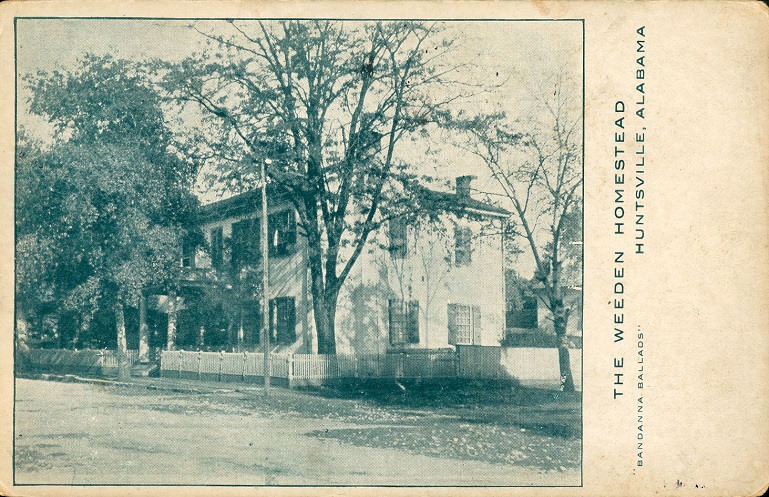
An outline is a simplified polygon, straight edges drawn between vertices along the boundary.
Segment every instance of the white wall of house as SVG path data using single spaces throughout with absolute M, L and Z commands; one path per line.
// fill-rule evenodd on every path
M 340 292 L 336 321 L 337 353 L 385 353 L 389 350 L 451 348 L 449 341 L 448 310 L 449 303 L 480 307 L 480 322 L 479 345 L 499 345 L 505 331 L 505 307 L 502 238 L 500 231 L 501 219 L 494 219 L 491 227 L 477 220 L 461 219 L 446 214 L 437 225 L 424 224 L 419 227 L 410 226 L 407 231 L 407 245 L 405 258 L 393 257 L 389 249 L 389 232 L 386 226 L 373 234 Z M 296 305 L 296 343 L 290 347 L 290 352 L 315 353 L 318 347 L 313 317 L 310 274 L 307 262 L 307 246 L 305 237 L 297 236 L 296 250 L 291 256 L 271 257 L 269 267 L 270 297 L 294 297 Z M 390 338 L 389 299 L 399 299 L 419 302 L 419 339 L 417 343 L 392 344 Z M 459 266 L 455 264 L 455 226 L 470 228 L 472 250 L 470 264 Z M 244 215 L 205 223 L 201 228 L 210 245 L 212 229 L 222 227 L 225 248 L 232 235 L 232 224 L 254 216 Z M 205 249 L 196 255 L 195 266 L 205 268 L 211 268 L 211 258 Z M 225 249 L 223 255 L 223 267 L 228 269 L 232 255 Z M 270 207 L 269 213 L 284 211 L 289 206 L 277 204 Z
M 337 353 L 383 353 L 390 349 L 431 349 L 452 347 L 449 338 L 448 309 L 449 303 L 480 307 L 480 340 L 476 345 L 499 345 L 505 331 L 504 312 L 505 308 L 502 239 L 499 228 L 502 220 L 495 220 L 490 230 L 497 233 L 483 235 L 481 222 L 445 216 L 437 226 L 409 227 L 406 256 L 402 258 L 394 257 L 388 249 L 389 241 L 387 228 L 381 229 L 371 241 L 369 250 L 362 254 L 357 266 L 343 288 L 337 313 Z M 419 342 L 392 344 L 390 338 L 389 299 L 417 301 L 419 306 Z M 455 265 L 454 223 L 470 228 L 473 235 L 471 262 L 463 266 Z
M 312 304 L 308 265 L 306 263 L 306 253 L 307 249 L 306 238 L 297 235 L 295 252 L 288 256 L 269 256 L 269 298 L 294 297 L 296 308 L 296 343 L 289 347 L 284 347 L 288 352 L 307 353 L 317 349 L 317 341 L 312 320 Z M 206 239 L 207 244 L 211 244 L 212 231 L 216 228 L 222 228 L 224 242 L 223 263 L 222 267 L 226 270 L 230 267 L 232 254 L 228 247 L 232 236 L 232 225 L 240 221 L 252 218 L 260 218 L 260 215 L 248 214 L 204 223 L 201 227 Z M 196 267 L 211 268 L 211 257 L 207 250 L 201 248 L 196 258 Z M 268 207 L 268 215 L 288 210 L 295 214 L 292 208 L 287 204 L 275 204 Z

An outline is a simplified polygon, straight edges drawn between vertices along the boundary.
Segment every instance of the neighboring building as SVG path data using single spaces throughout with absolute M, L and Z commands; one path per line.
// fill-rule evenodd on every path
M 338 353 L 381 353 L 409 349 L 447 349 L 459 344 L 498 345 L 505 334 L 505 311 L 502 227 L 510 213 L 470 197 L 470 177 L 457 178 L 457 191 L 448 193 L 425 190 L 440 211 L 409 224 L 393 219 L 373 234 L 341 290 L 336 315 L 336 344 Z M 194 249 L 192 243 L 185 245 L 181 262 L 187 269 L 176 296 L 162 295 L 150 298 L 151 318 L 155 320 L 152 345 L 167 340 L 163 347 L 259 350 L 261 322 L 258 290 L 249 296 L 248 285 L 241 287 L 244 277 L 258 283 L 262 278 L 253 271 L 261 266 L 261 192 L 253 191 L 203 206 L 201 228 L 206 240 L 206 249 Z M 306 240 L 298 231 L 297 214 L 287 199 L 273 193 L 268 200 L 270 325 L 271 343 L 280 352 L 317 353 L 318 347 L 313 317 L 311 285 Z
M 517 310 L 507 310 L 507 325 L 509 333 L 537 333 L 549 335 L 554 335 L 555 331 L 551 313 L 545 302 L 544 289 L 536 286 L 532 291 L 533 295 L 522 298 L 521 308 Z M 563 290 L 565 308 L 570 311 L 567 323 L 566 334 L 572 336 L 582 336 L 582 288 L 566 287 Z

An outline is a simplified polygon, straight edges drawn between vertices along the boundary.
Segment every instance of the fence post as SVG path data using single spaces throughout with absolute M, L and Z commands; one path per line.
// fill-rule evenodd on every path
M 219 364 L 219 368 L 218 381 L 221 382 L 223 381 L 223 365 L 225 356 L 224 355 L 224 351 L 220 351 Z
M 201 373 L 201 367 L 202 355 L 201 351 L 198 351 L 197 356 L 198 359 L 197 364 L 198 364 L 197 371 L 197 375 L 199 381 L 202 378 Z
M 458 344 L 456 347 L 455 354 L 455 371 L 457 379 L 462 377 L 462 359 L 461 348 Z
M 246 383 L 245 382 L 246 363 L 247 359 L 247 351 L 244 351 L 243 355 L 242 368 L 242 382 Z
M 294 384 L 293 375 L 293 367 L 294 361 L 293 354 L 289 354 L 286 359 L 287 361 L 287 366 L 288 386 L 289 388 L 293 388 L 293 382 Z
M 104 360 L 104 350 L 100 350 L 99 353 L 99 357 L 98 361 L 99 369 L 102 375 L 106 375 L 105 371 Z

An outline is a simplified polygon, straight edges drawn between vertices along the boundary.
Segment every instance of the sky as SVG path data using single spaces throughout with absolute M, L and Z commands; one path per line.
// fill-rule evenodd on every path
M 469 110 L 491 110 L 502 107 L 511 117 L 531 114 L 531 95 L 553 74 L 562 69 L 581 83 L 582 61 L 582 27 L 579 21 L 477 21 L 475 22 L 446 22 L 448 36 L 456 40 L 457 45 L 453 51 L 452 62 L 465 63 L 462 76 L 470 81 L 502 85 L 493 91 L 482 94 L 461 104 Z M 203 48 L 204 38 L 189 27 L 191 20 L 18 19 L 17 24 L 17 72 L 19 76 L 74 68 L 85 53 L 104 54 L 135 60 L 150 60 L 155 58 L 175 62 Z M 50 132 L 43 121 L 27 112 L 25 101 L 29 94 L 21 83 L 19 94 L 19 123 L 43 135 Z M 428 168 L 435 174 L 449 177 L 467 173 L 466 169 L 473 169 L 477 166 L 441 161 Z M 224 21 L 207 21 L 212 28 Z M 446 155 L 456 156 L 458 151 Z
M 512 118 L 525 120 L 539 112 L 533 99 L 545 89 L 555 74 L 562 73 L 575 82 L 574 91 L 581 96 L 582 72 L 582 24 L 578 21 L 453 21 L 445 23 L 445 35 L 455 41 L 450 63 L 463 66 L 457 77 L 473 85 L 488 84 L 494 88 L 456 104 L 469 112 L 503 110 Z M 191 20 L 113 19 L 18 19 L 16 27 L 17 73 L 19 77 L 29 74 L 73 69 L 86 53 L 105 54 L 138 61 L 155 59 L 178 61 L 204 48 L 205 38 L 190 27 Z M 479 159 L 444 140 L 438 139 L 429 144 L 403 143 L 398 151 L 401 159 L 417 165 L 419 173 L 448 181 L 457 176 L 470 174 L 476 176 L 474 188 L 483 192 L 500 192 Z M 19 123 L 33 136 L 44 140 L 53 132 L 51 128 L 41 117 L 28 114 L 26 100 L 30 94 L 20 79 L 19 86 Z M 201 27 L 215 30 L 227 27 L 224 21 L 200 20 L 195 22 Z
M 582 68 L 582 24 L 578 21 L 453 21 L 445 23 L 445 35 L 455 40 L 456 45 L 452 52 L 452 63 L 462 64 L 461 77 L 472 83 L 490 84 L 495 88 L 457 104 L 468 111 L 504 110 L 512 118 L 526 120 L 541 111 L 533 99 L 559 71 L 575 81 L 574 90 L 581 100 Z M 105 54 L 138 61 L 156 59 L 178 61 L 203 48 L 204 37 L 192 29 L 188 20 L 76 19 L 18 19 L 16 28 L 17 75 L 73 69 L 86 53 Z M 473 187 L 482 192 L 500 192 L 480 160 L 445 140 L 439 140 L 429 144 L 405 143 L 398 149 L 402 159 L 417 165 L 419 173 L 448 181 L 457 176 L 470 174 L 477 177 Z M 52 132 L 51 127 L 40 117 L 29 114 L 26 103 L 29 93 L 20 81 L 18 94 L 19 122 L 33 136 L 44 140 Z M 218 29 L 226 21 L 197 21 L 207 28 Z

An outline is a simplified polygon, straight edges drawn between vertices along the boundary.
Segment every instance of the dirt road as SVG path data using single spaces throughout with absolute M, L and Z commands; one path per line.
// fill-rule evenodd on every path
M 149 390 L 145 387 L 127 387 L 17 379 L 15 474 L 16 484 L 132 484 L 241 485 L 409 485 L 423 486 L 488 485 L 580 485 L 579 469 L 573 457 L 574 440 L 559 441 L 549 453 L 538 446 L 550 438 L 509 427 L 472 425 L 437 412 L 389 409 L 349 400 L 319 398 L 305 393 L 276 389 L 267 403 L 256 389 L 249 391 L 224 390 L 194 393 Z M 492 433 L 510 457 L 476 457 L 466 447 L 476 443 L 475 451 L 487 451 L 470 429 Z M 557 459 L 551 465 L 537 467 L 527 457 L 527 446 L 541 458 Z M 438 441 L 433 446 L 446 448 L 425 452 L 425 441 L 431 436 Z M 453 443 L 462 450 L 450 450 Z

